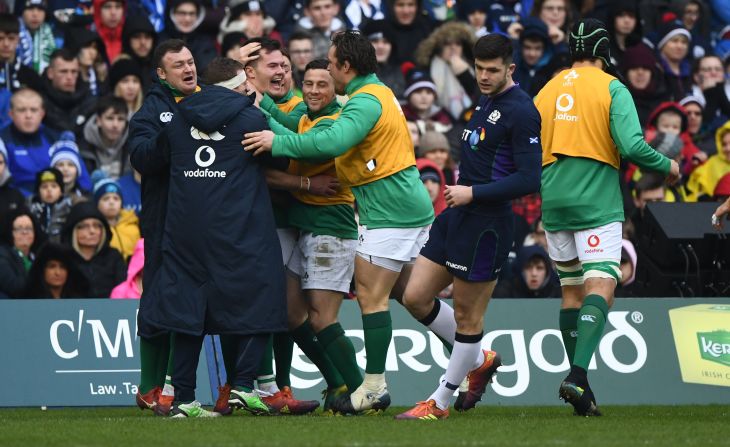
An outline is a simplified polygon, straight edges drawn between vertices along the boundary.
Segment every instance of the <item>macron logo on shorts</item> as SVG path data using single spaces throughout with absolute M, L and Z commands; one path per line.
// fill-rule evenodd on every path
M 446 265 L 451 268 L 466 272 L 468 270 L 466 266 L 461 265 L 453 263 L 449 261 L 446 261 Z

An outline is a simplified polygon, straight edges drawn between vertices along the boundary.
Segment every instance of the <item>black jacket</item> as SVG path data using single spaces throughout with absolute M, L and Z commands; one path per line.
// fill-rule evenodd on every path
M 44 104 L 46 113 L 43 122 L 48 126 L 57 130 L 66 130 L 74 132 L 78 139 L 82 135 L 83 127 L 87 119 L 93 112 L 97 98 L 91 94 L 88 85 L 79 78 L 75 92 L 71 93 L 64 92 L 54 89 L 51 83 L 46 76 L 43 77 L 44 89 L 43 93 L 44 99 Z
M 25 205 L 25 199 L 22 193 L 17 189 L 11 186 L 12 178 L 8 178 L 6 182 L 0 186 L 0 215 L 4 215 L 9 211 L 21 208 Z
M 106 236 L 102 242 L 102 249 L 89 260 L 84 259 L 75 250 L 72 258 L 73 268 L 79 269 L 89 283 L 88 298 L 109 298 L 112 289 L 126 279 L 126 265 L 120 253 L 109 245 L 111 238 L 111 230 L 106 220 L 98 210 L 94 202 L 82 202 L 72 207 L 68 216 L 61 240 L 68 245 L 72 245 L 74 227 L 81 221 L 88 218 L 92 218 L 100 221 L 104 227 Z
M 145 292 L 157 304 L 147 317 L 156 327 L 196 335 L 204 333 L 225 334 L 256 334 L 285 331 L 287 327 L 284 268 L 261 160 L 241 148 L 241 136 L 248 132 L 258 131 L 268 128 L 264 117 L 249 98 L 222 87 L 211 86 L 182 100 L 170 126 L 170 185 L 162 248 L 162 265 Z
M 76 264 L 73 260 L 74 256 L 73 249 L 67 246 L 49 242 L 43 245 L 40 250 L 28 275 L 28 279 L 25 291 L 23 295 L 26 298 L 51 298 L 51 293 L 44 278 L 44 273 L 46 265 L 52 260 L 59 261 L 67 268 L 67 280 L 61 292 L 60 298 L 89 298 L 88 288 L 89 284 L 84 275 L 77 269 Z
M 521 248 L 517 253 L 517 257 L 513 265 L 513 275 L 511 279 L 507 281 L 500 281 L 495 288 L 493 295 L 494 298 L 537 298 L 560 297 L 561 293 L 560 285 L 557 276 L 553 270 L 551 261 L 548 255 L 543 248 L 537 245 L 533 245 Z M 544 260 L 547 267 L 545 282 L 537 289 L 532 291 L 527 285 L 523 274 L 523 270 L 528 261 L 534 257 L 538 257 Z
M 19 298 L 23 291 L 26 283 L 27 273 L 24 267 L 23 261 L 14 248 L 4 244 L 0 246 L 0 298 Z

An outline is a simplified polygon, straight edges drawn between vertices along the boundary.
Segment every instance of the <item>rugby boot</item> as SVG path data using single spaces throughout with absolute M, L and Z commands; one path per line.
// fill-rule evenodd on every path
M 194 401 L 190 403 L 182 403 L 173 405 L 169 413 L 171 418 L 209 418 L 220 417 L 220 414 L 204 409 L 198 401 Z
M 561 383 L 559 390 L 559 398 L 563 399 L 566 403 L 570 403 L 574 409 L 574 414 L 580 416 L 600 416 L 601 414 L 597 409 L 593 400 L 591 400 L 591 393 L 588 392 L 589 386 L 584 387 L 572 382 L 566 380 Z
M 232 407 L 242 409 L 256 415 L 267 415 L 276 414 L 276 410 L 265 403 L 256 390 L 247 391 L 241 388 L 230 389 L 228 404 Z
M 341 414 L 336 412 L 333 408 L 334 401 L 340 396 L 347 393 L 347 388 L 345 384 L 339 387 L 334 389 L 329 388 L 322 391 L 323 399 L 323 414 L 329 416 L 336 416 Z
M 475 407 L 482 397 L 488 384 L 492 379 L 498 368 L 501 364 L 501 357 L 496 352 L 484 350 L 484 362 L 477 368 L 471 371 L 467 376 L 469 381 L 468 390 L 465 395 L 459 406 L 458 411 L 467 411 Z
M 449 414 L 448 408 L 444 410 L 439 409 L 436 405 L 435 400 L 431 399 L 426 401 L 418 402 L 415 407 L 403 413 L 394 416 L 395 419 L 400 420 L 426 420 L 428 421 L 448 418 Z
M 269 396 L 262 397 L 263 402 L 264 402 L 279 413 L 284 414 L 299 415 L 311 413 L 319 407 L 319 402 L 314 400 L 304 401 L 306 400 L 298 400 L 294 398 L 290 387 L 284 386 L 277 392 Z
M 232 409 L 229 404 L 229 398 L 231 390 L 231 386 L 227 383 L 222 387 L 218 387 L 219 395 L 214 407 L 213 411 L 225 416 L 232 414 Z
M 469 380 L 467 376 L 458 387 L 458 392 L 457 397 L 454 404 L 454 409 L 458 411 L 462 411 L 463 402 L 466 397 L 468 393 L 469 385 Z
M 170 395 L 166 395 L 162 394 L 159 398 L 157 404 L 154 409 L 154 413 L 159 416 L 168 416 L 170 412 L 173 405 L 174 396 Z
M 157 404 L 157 402 L 162 391 L 162 387 L 155 387 L 145 394 L 141 394 L 138 390 L 135 397 L 136 403 L 140 410 L 154 410 L 154 408 Z
M 383 413 L 391 404 L 391 399 L 386 387 L 383 387 L 380 391 L 362 390 L 359 387 L 356 393 L 346 393 L 335 399 L 332 405 L 333 412 L 352 415 L 378 415 Z

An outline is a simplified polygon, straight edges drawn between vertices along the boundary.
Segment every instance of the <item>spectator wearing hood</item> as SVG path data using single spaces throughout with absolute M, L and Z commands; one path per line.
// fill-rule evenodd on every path
M 216 55 L 216 46 L 215 39 L 203 32 L 199 29 L 206 16 L 206 9 L 203 5 L 200 0 L 172 0 L 170 3 L 169 23 L 160 37 L 160 42 L 171 38 L 180 39 L 185 43 L 185 47 L 190 50 L 193 56 L 197 70 L 201 72 Z
M 28 209 L 23 207 L 12 211 L 2 216 L 2 227 L 0 231 L 0 298 L 15 298 L 20 297 L 25 286 L 28 272 L 31 267 L 38 249 L 46 240 L 37 222 Z
M 57 130 L 68 130 L 79 136 L 84 125 L 93 109 L 96 99 L 90 92 L 88 84 L 82 80 L 79 74 L 80 66 L 78 58 L 67 49 L 60 49 L 55 51 L 51 57 L 50 65 L 46 70 L 43 81 L 45 85 L 44 92 L 45 117 L 43 123 Z
M 122 35 L 126 13 L 126 0 L 93 0 L 93 17 L 96 30 L 105 46 L 106 58 L 112 64 L 122 51 Z
M 144 239 L 139 239 L 136 244 L 134 250 L 134 254 L 131 256 L 127 270 L 127 276 L 126 280 L 114 288 L 110 294 L 110 298 L 115 299 L 140 299 L 142 294 L 143 288 L 144 251 Z
M 78 59 L 79 67 L 79 78 L 88 85 L 90 93 L 95 96 L 102 95 L 107 91 L 108 87 L 105 82 L 107 78 L 108 70 L 104 43 L 96 32 L 88 30 L 84 28 L 79 28 L 67 33 L 64 47 Z
M 524 246 L 518 250 L 516 260 L 512 265 L 513 271 L 512 279 L 508 281 L 499 281 L 493 293 L 493 298 L 553 298 L 561 296 L 561 290 L 557 275 L 554 271 L 552 264 L 546 251 L 538 245 Z
M 462 20 L 466 22 L 471 28 L 476 39 L 488 34 L 489 12 L 490 6 L 488 1 L 480 0 L 462 0 L 457 5 L 459 10 L 459 14 Z
M 713 200 L 717 202 L 725 202 L 730 196 L 730 173 L 727 173 L 719 180 L 715 188 L 713 195 Z
M 645 127 L 652 111 L 661 103 L 669 99 L 669 95 L 666 89 L 664 78 L 653 52 L 643 43 L 638 45 L 628 48 L 624 54 L 620 68 L 621 73 L 625 76 L 627 86 L 634 101 L 641 126 Z
M 709 158 L 706 162 L 695 169 L 692 173 L 687 183 L 687 188 L 690 192 L 693 199 L 698 200 L 707 200 L 713 196 L 716 187 L 718 183 L 726 174 L 730 173 L 730 121 L 728 121 L 716 131 L 716 141 L 717 153 Z
M 402 108 L 406 120 L 414 122 L 418 125 L 420 133 L 423 134 L 428 131 L 435 131 L 439 133 L 447 133 L 453 126 L 453 119 L 445 109 L 437 104 L 437 97 L 436 86 L 429 75 L 424 71 L 413 69 L 408 74 L 408 83 L 404 93 L 406 100 L 406 104 Z
M 637 261 L 637 253 L 633 244 L 630 240 L 622 239 L 622 246 L 620 261 L 621 279 L 615 290 L 615 297 L 632 297 L 634 296 L 631 285 L 634 283 L 636 275 Z
M 89 285 L 87 280 L 84 276 L 76 267 L 72 260 L 73 252 L 70 247 L 52 242 L 48 242 L 42 246 L 32 266 L 28 275 L 27 285 L 23 294 L 23 298 L 50 298 L 54 299 L 75 298 L 87 298 Z
M 650 116 L 646 127 L 645 138 L 647 142 L 652 141 L 659 132 L 678 135 L 682 142 L 680 167 L 681 171 L 684 175 L 689 175 L 699 163 L 704 162 L 707 158 L 706 154 L 702 153 L 694 144 L 688 130 L 688 120 L 686 111 L 678 102 L 663 102 L 657 106 Z
M 446 185 L 446 181 L 442 170 L 431 160 L 424 158 L 417 158 L 416 165 L 419 171 L 421 180 L 428 191 L 434 210 L 436 217 L 448 207 L 444 195 Z
M 677 101 L 682 98 L 691 93 L 691 66 L 688 58 L 691 41 L 691 33 L 684 27 L 682 23 L 676 20 L 672 20 L 664 24 L 659 30 L 657 43 L 656 47 L 660 64 L 664 72 L 664 77 L 671 99 Z
M 126 262 L 134 251 L 136 243 L 140 238 L 139 220 L 134 211 L 122 208 L 123 200 L 121 186 L 115 181 L 107 177 L 100 171 L 96 171 L 93 176 L 95 180 L 94 191 L 94 200 L 99 210 L 104 217 L 111 230 L 111 237 L 110 246 L 121 253 Z
M 23 207 L 25 203 L 25 199 L 22 193 L 17 189 L 12 186 L 12 176 L 8 164 L 8 153 L 4 143 L 0 139 L 0 215 L 5 215 L 9 212 Z
M 281 36 L 274 30 L 276 23 L 274 19 L 266 14 L 265 9 L 265 4 L 258 0 L 233 0 L 229 2 L 224 19 L 220 23 L 220 28 L 217 39 L 218 43 L 222 44 L 227 35 L 233 33 L 243 33 L 248 39 L 258 37 L 269 37 L 277 40 L 282 41 Z
M 542 20 L 534 17 L 528 17 L 522 20 L 522 30 L 519 37 L 519 45 L 517 51 L 517 57 L 515 61 L 516 67 L 512 77 L 524 91 L 529 93 L 532 87 L 533 81 L 539 70 L 549 63 L 552 55 L 552 46 L 548 34 L 548 28 Z
M 314 46 L 313 51 L 313 55 L 314 59 L 326 58 L 331 42 L 332 35 L 337 33 L 346 29 L 343 21 L 336 16 L 338 16 L 340 7 L 338 1 L 334 0 L 304 0 L 304 10 L 305 16 L 299 20 L 295 31 L 304 31 L 309 33 L 312 37 Z
M 109 82 L 111 94 L 115 97 L 122 99 L 126 104 L 128 112 L 128 120 L 140 109 L 143 102 L 144 96 L 142 81 L 142 72 L 141 68 L 135 60 L 128 58 L 125 56 L 119 58 L 111 67 L 109 77 Z
M 157 35 L 154 28 L 147 17 L 140 15 L 129 15 L 125 22 L 122 37 L 123 42 L 122 47 L 122 51 L 138 64 L 140 68 L 142 87 L 145 92 L 151 87 L 154 77 L 154 68 L 152 58 L 152 52 L 156 45 Z
M 71 207 L 71 200 L 63 195 L 63 176 L 56 168 L 47 168 L 38 172 L 36 176 L 36 184 L 33 196 L 30 203 L 30 208 L 31 212 L 39 223 L 41 229 L 45 234 L 48 239 L 54 242 L 60 242 L 61 234 L 62 230 Z
M 40 76 L 31 68 L 23 64 L 16 54 L 18 48 L 20 27 L 18 19 L 11 14 L 0 13 L 0 37 L 7 44 L 0 46 L 0 128 L 5 127 L 9 122 L 10 99 L 12 94 L 23 87 L 28 87 L 38 91 L 42 90 L 42 84 Z
M 704 125 L 704 119 L 703 115 L 704 111 L 704 101 L 696 96 L 689 95 L 678 102 L 686 111 L 688 119 L 688 130 L 693 142 L 698 148 L 702 152 L 708 156 L 715 154 L 716 152 L 714 133 L 709 127 Z
M 397 53 L 397 43 L 394 39 L 394 35 L 389 24 L 386 20 L 371 20 L 366 23 L 362 30 L 364 34 L 372 44 L 375 50 L 378 67 L 377 75 L 380 80 L 391 89 L 397 98 L 402 98 L 405 87 L 405 81 L 403 73 L 399 65 L 393 62 Z
M 63 235 L 63 242 L 71 246 L 74 251 L 71 264 L 80 270 L 89 283 L 89 289 L 88 294 L 90 298 L 105 298 L 110 296 L 111 290 L 126 278 L 126 264 L 118 251 L 110 247 L 111 231 L 104 217 L 98 210 L 94 202 L 82 202 L 73 206 L 67 220 Z
M 93 172 L 100 169 L 108 176 L 115 180 L 131 171 L 127 146 L 128 130 L 128 111 L 125 102 L 120 98 L 108 96 L 99 100 L 95 113 L 88 121 L 84 129 L 84 141 L 80 153 L 88 171 Z
M 427 39 L 433 28 L 431 24 L 424 14 L 422 7 L 423 0 L 395 0 L 390 4 L 392 9 L 385 19 L 390 23 L 394 41 L 397 42 L 393 62 L 399 65 L 407 61 L 413 61 L 415 53 L 421 42 Z
M 42 73 L 48 65 L 51 53 L 56 49 L 55 37 L 50 24 L 45 22 L 47 18 L 48 5 L 46 0 L 25 0 L 22 11 L 15 11 L 21 13 L 18 53 L 17 57 L 19 58 L 22 64 L 31 68 L 37 73 Z
M 623 61 L 624 54 L 627 49 L 642 42 L 642 31 L 640 14 L 637 1 L 632 0 L 617 0 L 611 2 L 608 8 L 608 17 L 606 22 L 607 30 L 610 36 L 610 49 L 611 63 L 615 66 L 621 66 Z
M 455 22 L 448 22 L 438 28 L 425 40 L 418 47 L 415 54 L 415 61 L 419 67 L 428 67 L 429 74 L 436 84 L 437 98 L 437 103 L 453 116 L 460 116 L 465 109 L 469 109 L 473 103 L 473 98 L 478 92 L 477 85 L 472 66 L 473 58 L 471 53 L 475 40 L 471 31 L 466 24 Z

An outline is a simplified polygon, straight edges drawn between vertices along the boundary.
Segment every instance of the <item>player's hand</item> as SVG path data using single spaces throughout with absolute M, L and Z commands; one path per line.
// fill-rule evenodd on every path
M 323 174 L 322 174 L 310 177 L 310 185 L 309 192 L 316 195 L 329 197 L 334 195 L 338 192 L 340 185 L 338 178 Z
M 468 204 L 472 202 L 473 198 L 472 188 L 468 186 L 458 185 L 451 186 L 446 186 L 444 195 L 447 203 L 450 207 L 462 206 Z
M 261 55 L 250 55 L 253 53 L 261 49 L 261 43 L 257 42 L 248 43 L 239 49 L 239 62 L 245 65 L 250 62 L 259 58 Z
M 723 228 L 723 221 L 730 211 L 730 197 L 725 202 L 718 207 L 712 216 L 712 223 L 715 229 L 720 230 Z
M 678 163 L 674 160 L 670 160 L 671 164 L 670 167 L 670 171 L 667 177 L 666 182 L 670 185 L 674 185 L 681 179 L 681 175 Z
M 264 131 L 248 133 L 244 135 L 244 139 L 242 142 L 244 149 L 249 152 L 253 151 L 253 155 L 256 156 L 268 151 L 270 152 L 273 144 L 274 134 L 271 130 L 265 130 Z

